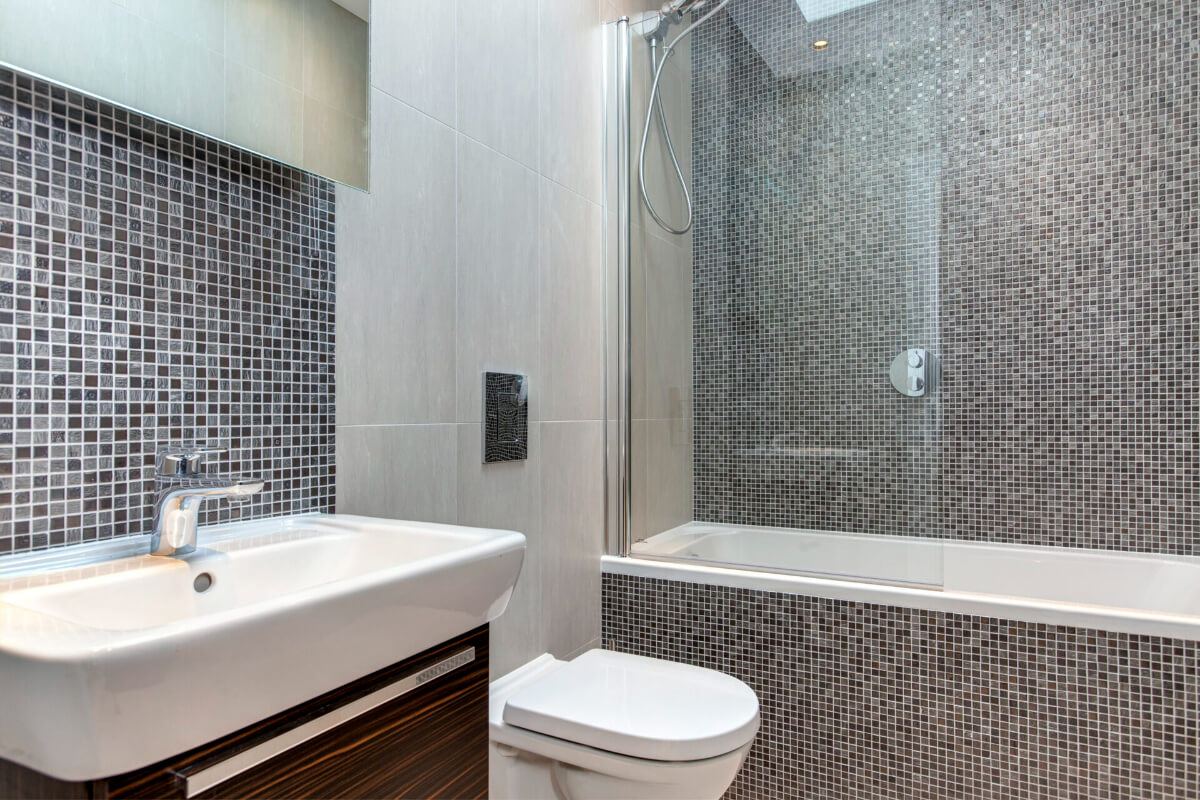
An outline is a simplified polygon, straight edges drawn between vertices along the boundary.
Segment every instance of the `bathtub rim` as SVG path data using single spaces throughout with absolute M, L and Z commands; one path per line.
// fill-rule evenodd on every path
M 652 559 L 627 556 L 602 555 L 602 573 L 780 593 L 1014 621 L 1189 640 L 1200 640 L 1200 616 L 1017 597 L 950 590 L 812 577 L 808 575 L 758 571 L 751 568 L 725 567 L 667 559 L 661 556 Z

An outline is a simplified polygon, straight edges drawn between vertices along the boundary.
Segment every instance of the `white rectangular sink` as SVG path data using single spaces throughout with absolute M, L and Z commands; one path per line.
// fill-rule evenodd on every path
M 305 515 L 201 528 L 196 552 L 182 558 L 149 556 L 148 536 L 0 558 L 0 756 L 65 780 L 87 780 L 123 773 L 198 746 L 427 649 L 496 618 L 506 607 L 523 560 L 525 537 L 515 532 L 339 515 Z

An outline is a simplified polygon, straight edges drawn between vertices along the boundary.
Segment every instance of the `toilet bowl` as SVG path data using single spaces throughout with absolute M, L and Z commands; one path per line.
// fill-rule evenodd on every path
M 759 728 L 759 704 L 753 690 L 740 680 L 713 670 L 606 650 L 592 650 L 566 663 L 545 654 L 492 683 L 490 697 L 490 797 L 494 800 L 714 800 L 722 796 L 737 774 Z

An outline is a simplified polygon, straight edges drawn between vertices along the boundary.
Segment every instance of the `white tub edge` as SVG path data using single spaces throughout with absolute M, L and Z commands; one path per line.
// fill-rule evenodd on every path
M 1149 612 L 1108 607 L 1026 599 L 1015 597 L 923 589 L 717 567 L 713 566 L 605 555 L 602 559 L 602 571 L 606 573 L 793 594 L 875 604 L 1116 632 L 1186 639 L 1200 639 L 1200 619 L 1192 616 Z

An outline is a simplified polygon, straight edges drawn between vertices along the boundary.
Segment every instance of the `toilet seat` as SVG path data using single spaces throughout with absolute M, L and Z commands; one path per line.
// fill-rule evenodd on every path
M 540 736 L 536 741 L 546 738 L 628 758 L 657 762 L 660 770 L 664 762 L 697 762 L 724 756 L 740 749 L 752 740 L 759 727 L 759 705 L 754 692 L 740 680 L 713 670 L 613 651 L 592 650 L 535 678 L 511 694 L 504 705 L 502 719 L 505 724 Z

